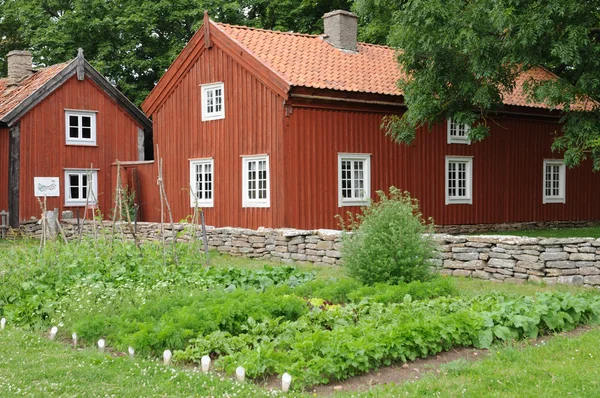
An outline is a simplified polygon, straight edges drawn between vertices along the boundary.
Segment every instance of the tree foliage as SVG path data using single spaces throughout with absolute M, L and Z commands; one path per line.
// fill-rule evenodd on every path
M 6 75 L 5 54 L 14 49 L 27 49 L 32 51 L 36 65 L 42 67 L 75 58 L 79 47 L 84 49 L 86 59 L 108 78 L 135 103 L 141 103 L 202 22 L 203 11 L 207 9 L 212 19 L 227 23 L 306 33 L 322 32 L 321 18 L 324 13 L 336 8 L 349 9 L 353 0 L 284 0 L 275 2 L 267 0 L 102 0 L 0 0 L 0 75 Z
M 525 82 L 526 92 L 530 103 L 544 103 L 561 112 L 562 129 L 554 140 L 553 150 L 564 151 L 565 162 L 570 166 L 579 165 L 585 158 L 592 158 L 594 170 L 600 170 L 600 110 L 594 100 L 600 100 L 600 1 L 548 0 L 496 0 L 459 0 L 450 2 L 442 0 L 411 0 L 395 3 L 384 0 L 357 0 L 357 10 L 374 5 L 387 8 L 387 12 L 375 13 L 373 22 L 379 32 L 389 31 L 388 43 L 403 50 L 398 53 L 398 62 L 407 75 L 399 84 L 404 93 L 408 111 L 401 117 L 387 119 L 387 132 L 398 141 L 409 142 L 413 139 L 417 128 L 432 125 L 450 118 L 475 125 L 470 134 L 473 142 L 488 136 L 493 113 L 501 108 L 503 95 L 515 88 L 517 76 L 524 71 L 541 66 L 553 72 L 559 78 Z M 581 110 L 580 103 L 587 103 L 586 111 Z

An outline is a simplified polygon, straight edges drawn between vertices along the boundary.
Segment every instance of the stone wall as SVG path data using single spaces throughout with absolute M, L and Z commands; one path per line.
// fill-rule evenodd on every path
M 261 228 L 254 230 L 235 228 L 221 228 L 207 227 L 207 233 L 209 249 L 233 255 L 241 255 L 252 258 L 260 258 L 284 262 L 303 261 L 318 264 L 340 264 L 341 232 L 334 230 L 315 230 L 273 229 Z M 136 234 L 139 240 L 161 241 L 160 223 L 153 223 L 139 222 L 137 226 Z M 94 236 L 94 227 L 99 235 L 112 233 L 112 222 L 106 221 L 93 223 L 88 221 L 83 226 L 83 235 Z M 41 237 L 42 227 L 35 219 L 26 223 L 21 224 L 20 235 L 36 239 Z M 70 219 L 61 220 L 61 226 L 68 240 L 76 239 L 79 235 L 77 221 Z M 192 225 L 179 223 L 174 226 L 178 241 L 186 242 L 191 240 L 193 229 Z M 115 230 L 118 236 L 122 234 L 125 239 L 133 240 L 133 228 L 124 223 L 116 223 Z M 165 224 L 165 235 L 170 242 L 173 235 L 170 224 Z M 199 240 L 202 232 L 197 227 L 196 235 Z
M 507 236 L 462 236 L 438 235 L 441 273 L 497 281 L 507 281 L 521 283 L 526 281 L 543 282 L 550 284 L 558 283 L 595 286 L 600 284 L 600 239 L 586 238 L 548 238 L 550 239 Z
M 554 228 L 570 228 L 593 227 L 600 225 L 600 221 L 546 221 L 544 222 L 522 222 L 512 223 L 490 224 L 476 224 L 454 225 L 436 225 L 435 228 L 436 232 L 456 235 L 459 234 L 474 234 L 492 231 L 507 231 L 528 230 L 532 230 Z
M 431 262 L 443 274 L 477 278 L 500 282 L 507 281 L 521 283 L 526 281 L 596 286 L 600 286 L 600 239 L 586 238 L 551 239 L 507 236 L 461 236 L 436 234 L 435 239 L 438 243 L 438 254 Z M 341 264 L 341 232 L 332 230 L 258 229 L 224 228 L 207 227 L 209 249 L 225 253 L 285 262 L 302 261 L 318 264 Z M 137 223 L 137 235 L 140 240 L 160 241 L 160 223 Z M 178 241 L 191 241 L 193 228 L 188 224 L 176 224 L 173 232 L 169 224 L 165 224 L 165 234 L 170 242 L 175 232 Z M 99 235 L 112 233 L 112 223 L 108 221 L 94 224 L 88 221 L 83 226 L 83 235 L 94 235 L 94 227 Z M 21 234 L 38 240 L 41 234 L 41 227 L 35 220 L 21 225 Z M 79 228 L 76 221 L 68 219 L 60 221 L 67 239 L 77 239 Z M 132 228 L 125 224 L 116 224 L 115 231 L 126 239 L 133 239 Z M 200 230 L 195 232 L 200 238 Z

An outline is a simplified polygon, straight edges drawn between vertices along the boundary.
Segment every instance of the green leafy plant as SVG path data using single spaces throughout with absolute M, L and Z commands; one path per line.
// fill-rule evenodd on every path
M 345 224 L 340 216 L 340 223 L 346 232 L 343 239 L 342 253 L 345 267 L 350 275 L 367 284 L 373 284 L 379 282 L 395 283 L 429 279 L 431 273 L 427 261 L 432 258 L 434 250 L 432 239 L 428 233 L 432 232 L 433 224 L 425 222 L 418 208 L 418 202 L 407 193 L 392 186 L 388 195 L 381 191 L 377 192 L 380 200 L 362 209 L 362 214 L 349 214 L 349 223 Z

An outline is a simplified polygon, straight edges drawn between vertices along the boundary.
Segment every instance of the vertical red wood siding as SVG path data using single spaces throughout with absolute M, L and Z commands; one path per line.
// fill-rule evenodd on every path
M 9 150 L 10 132 L 8 128 L 0 128 L 0 211 L 8 211 L 8 189 L 9 185 L 8 181 L 9 159 Z
M 163 162 L 163 176 L 168 197 L 176 222 L 192 214 L 189 191 L 189 159 L 214 158 L 214 208 L 205 208 L 207 225 L 257 228 L 261 226 L 272 227 L 283 225 L 284 206 L 283 131 L 283 99 L 215 44 L 212 48 L 204 50 L 170 95 L 152 116 L 155 134 L 154 141 L 158 146 Z M 271 208 L 242 208 L 242 155 L 269 154 Z M 223 82 L 225 95 L 225 119 L 202 122 L 201 117 L 201 93 L 200 84 Z
M 70 209 L 75 212 L 76 208 L 64 206 L 65 200 L 64 195 L 65 189 L 64 168 L 89 168 L 91 163 L 98 171 L 98 196 L 99 206 L 104 215 L 108 216 L 112 207 L 113 193 L 111 189 L 111 164 L 117 160 L 137 160 L 137 123 L 94 83 L 88 79 L 79 82 L 74 76 L 25 115 L 21 120 L 20 211 L 20 221 L 40 214 L 39 204 L 34 196 L 34 177 L 60 177 L 61 196 L 47 199 L 48 210 L 57 208 L 61 210 Z M 66 145 L 65 130 L 65 109 L 71 109 L 97 111 L 96 121 L 97 131 L 97 146 L 80 146 Z
M 338 207 L 338 152 L 371 154 L 371 185 L 373 197 L 376 190 L 387 190 L 392 185 L 407 191 L 419 200 L 423 214 L 441 225 L 564 220 L 600 220 L 600 206 L 596 205 L 600 192 L 600 173 L 593 173 L 589 162 L 566 172 L 566 204 L 543 204 L 543 159 L 560 159 L 561 155 L 551 151 L 552 134 L 561 128 L 557 123 L 539 118 L 529 118 L 514 116 L 501 117 L 491 125 L 491 135 L 481 142 L 468 145 L 447 143 L 446 124 L 437 126 L 431 131 L 420 131 L 412 146 L 394 144 L 380 129 L 383 114 L 374 112 L 343 110 L 329 110 L 295 107 L 289 119 L 290 128 L 285 137 L 285 209 L 285 222 L 278 226 L 310 229 L 317 228 L 339 228 L 335 215 L 360 210 L 355 207 Z M 445 156 L 473 156 L 473 204 L 445 204 Z

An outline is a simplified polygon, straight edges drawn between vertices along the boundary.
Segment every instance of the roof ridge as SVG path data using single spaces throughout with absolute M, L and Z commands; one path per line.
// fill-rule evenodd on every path
M 243 25 L 227 24 L 228 23 L 215 22 L 215 24 L 222 26 L 238 29 L 242 29 L 278 34 L 296 36 L 302 37 L 315 38 L 322 38 L 326 35 L 322 34 L 310 34 L 294 32 L 287 32 L 269 29 L 260 28 L 247 26 Z M 365 46 L 381 48 L 392 50 L 396 49 L 390 46 L 372 43 L 358 41 L 357 44 Z
M 239 25 L 229 24 L 219 22 L 215 22 L 215 24 L 228 27 L 242 29 L 252 30 L 257 31 L 261 31 L 269 33 L 298 36 L 316 38 L 324 35 L 322 34 L 310 34 L 294 32 L 287 32 L 275 30 L 260 28 L 252 27 L 243 25 Z

